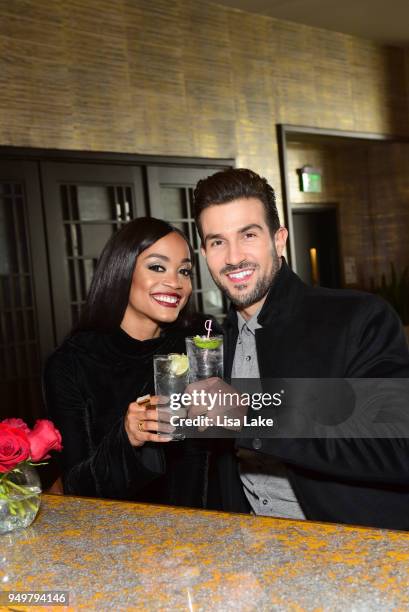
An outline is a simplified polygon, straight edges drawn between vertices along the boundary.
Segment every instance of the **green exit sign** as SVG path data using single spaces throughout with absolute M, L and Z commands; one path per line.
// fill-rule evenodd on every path
M 298 170 L 300 181 L 300 190 L 303 192 L 316 193 L 320 193 L 322 190 L 322 176 L 320 170 L 307 165 Z

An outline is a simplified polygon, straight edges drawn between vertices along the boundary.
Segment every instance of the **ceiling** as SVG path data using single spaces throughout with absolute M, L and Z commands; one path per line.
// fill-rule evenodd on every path
M 214 0 L 216 3 L 250 12 L 267 15 L 282 20 L 286 20 L 366 38 L 379 43 L 403 46 L 409 46 L 409 0 Z

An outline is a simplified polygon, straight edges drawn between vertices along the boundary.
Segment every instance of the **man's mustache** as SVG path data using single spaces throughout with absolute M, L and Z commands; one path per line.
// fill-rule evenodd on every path
M 253 263 L 245 261 L 244 261 L 239 264 L 234 266 L 232 265 L 228 265 L 223 268 L 220 270 L 220 274 L 229 274 L 240 271 L 240 270 L 245 269 L 250 269 L 254 270 L 259 267 L 258 264 Z

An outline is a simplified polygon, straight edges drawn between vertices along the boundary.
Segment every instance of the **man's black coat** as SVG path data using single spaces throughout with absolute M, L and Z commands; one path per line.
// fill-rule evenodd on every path
M 382 300 L 372 295 L 354 291 L 307 287 L 290 269 L 283 258 L 282 266 L 258 317 L 261 328 L 255 331 L 260 378 L 409 378 L 409 352 L 400 322 L 394 311 Z M 306 517 L 311 520 L 337 522 L 409 530 L 409 440 L 402 438 L 393 440 L 387 439 L 354 438 L 344 439 L 280 438 L 237 440 L 236 445 L 252 448 L 281 460 L 286 466 L 291 484 Z M 223 508 L 229 511 L 249 511 L 238 474 L 238 468 L 234 448 L 221 450 L 219 458 L 220 495 Z M 231 309 L 225 324 L 225 370 L 228 378 L 231 372 L 237 338 L 237 314 Z M 219 442 L 221 449 L 225 443 Z

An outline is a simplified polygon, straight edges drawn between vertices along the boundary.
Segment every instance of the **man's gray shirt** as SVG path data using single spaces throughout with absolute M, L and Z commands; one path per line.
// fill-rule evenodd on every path
M 280 462 L 268 455 L 244 449 L 239 449 L 238 454 L 240 465 L 240 476 L 246 496 L 255 514 L 298 519 L 306 518 L 298 502 L 288 478 L 285 466 Z M 259 310 L 247 322 L 238 312 L 238 336 L 232 370 L 231 378 L 260 378 L 256 348 L 255 330 L 261 327 L 257 320 Z

